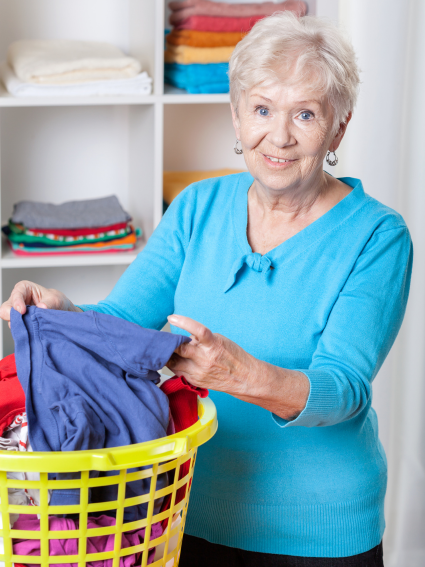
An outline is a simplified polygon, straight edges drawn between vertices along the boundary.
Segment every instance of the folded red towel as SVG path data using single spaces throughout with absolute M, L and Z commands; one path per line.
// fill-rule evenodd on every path
M 243 33 L 249 32 L 256 23 L 266 16 L 256 16 L 241 18 L 205 16 L 192 16 L 184 20 L 180 21 L 175 25 L 175 29 L 187 29 L 200 31 L 221 32 L 239 32 Z

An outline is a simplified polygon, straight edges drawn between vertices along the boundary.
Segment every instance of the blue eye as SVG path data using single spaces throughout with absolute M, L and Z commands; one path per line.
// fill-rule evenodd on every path
M 312 113 L 311 113 L 307 111 L 306 112 L 302 112 L 300 115 L 300 117 L 303 121 L 307 121 L 311 119 L 313 117 Z
M 265 107 L 260 107 L 258 110 L 259 114 L 262 116 L 268 116 L 269 112 L 268 109 L 264 108 Z

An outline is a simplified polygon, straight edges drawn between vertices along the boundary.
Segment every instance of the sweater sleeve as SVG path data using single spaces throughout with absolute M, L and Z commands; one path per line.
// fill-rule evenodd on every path
M 410 235 L 405 226 L 374 233 L 360 255 L 331 312 L 308 369 L 297 369 L 306 375 L 310 383 L 310 391 L 306 407 L 295 420 L 287 421 L 274 414 L 273 418 L 280 427 L 295 426 L 317 427 L 334 425 L 355 417 L 366 407 L 371 397 L 371 384 L 392 346 L 400 328 L 404 316 L 409 290 L 413 256 L 413 250 Z
M 91 310 L 116 316 L 147 328 L 161 329 L 167 321 L 167 316 L 174 312 L 174 295 L 185 257 L 185 252 L 189 243 L 192 220 L 192 191 L 185 190 L 173 201 L 144 248 L 120 278 L 107 298 L 94 305 L 88 304 L 78 306 L 84 311 Z

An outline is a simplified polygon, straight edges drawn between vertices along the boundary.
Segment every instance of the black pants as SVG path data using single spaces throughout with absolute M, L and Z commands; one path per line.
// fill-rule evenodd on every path
M 252 552 L 211 543 L 203 539 L 188 535 L 184 535 L 180 562 L 178 567 L 384 567 L 382 543 L 369 551 L 354 556 L 339 558 L 325 558 L 303 557 Z

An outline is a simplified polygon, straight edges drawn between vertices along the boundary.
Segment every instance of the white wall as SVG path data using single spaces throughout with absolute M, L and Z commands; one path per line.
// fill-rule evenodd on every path
M 374 406 L 378 413 L 381 437 L 388 457 L 389 479 L 386 503 L 387 529 L 384 538 L 385 566 L 390 567 L 424 567 L 425 562 L 425 364 L 425 224 L 423 220 L 425 208 L 425 193 L 423 189 L 425 176 L 425 114 L 422 110 L 425 93 L 425 2 L 418 0 L 403 2 L 392 0 L 340 0 L 341 21 L 352 38 L 362 72 L 362 82 L 359 102 L 339 152 L 338 174 L 362 178 L 366 192 L 403 214 L 412 235 L 415 253 L 410 299 L 402 329 L 394 347 L 374 383 Z
M 3 61 L 9 43 L 17 39 L 70 39 L 100 41 L 108 41 L 117 45 L 126 52 L 129 48 L 129 5 L 127 1 L 119 0 L 61 0 L 57 1 L 47 0 L 30 1 L 26 0 L 0 0 L 0 56 Z

